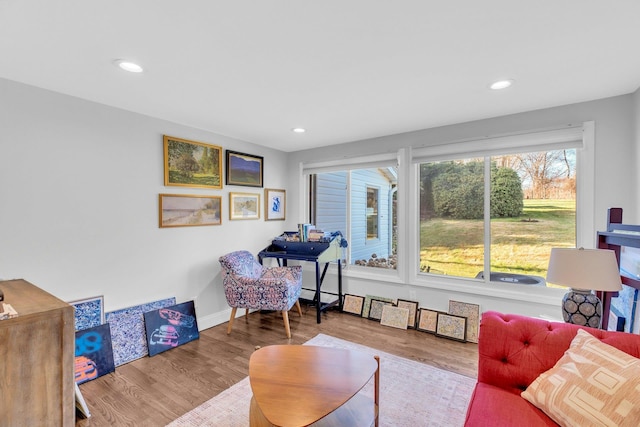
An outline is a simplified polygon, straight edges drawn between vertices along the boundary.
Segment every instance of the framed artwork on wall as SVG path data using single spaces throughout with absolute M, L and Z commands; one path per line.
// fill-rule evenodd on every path
M 238 152 L 230 150 L 226 150 L 226 185 L 234 185 L 256 187 L 263 187 L 263 157 Z
M 164 135 L 163 139 L 164 143 L 164 186 L 181 186 L 220 189 L 222 188 L 222 147 Z
M 229 212 L 230 220 L 260 219 L 260 194 L 244 193 L 233 193 L 229 193 Z
M 190 195 L 180 194 L 159 194 L 159 224 L 160 228 L 171 227 L 194 226 L 217 225 L 221 225 L 221 196 Z
M 265 189 L 265 221 L 276 220 L 285 220 L 286 200 L 286 191 L 278 189 Z

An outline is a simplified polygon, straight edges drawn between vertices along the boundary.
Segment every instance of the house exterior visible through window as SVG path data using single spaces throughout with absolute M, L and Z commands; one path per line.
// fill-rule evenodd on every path
M 396 229 L 395 218 L 397 182 L 397 168 L 389 166 L 317 173 L 310 175 L 310 221 L 323 231 L 339 231 L 348 239 L 347 262 L 353 265 L 393 269 L 396 265 Z
M 378 189 L 371 187 L 367 187 L 366 216 L 366 234 L 368 240 L 373 239 L 378 239 Z

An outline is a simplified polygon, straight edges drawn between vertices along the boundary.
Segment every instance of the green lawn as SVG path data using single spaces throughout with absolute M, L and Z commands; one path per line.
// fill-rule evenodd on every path
M 524 200 L 524 214 L 517 218 L 497 218 L 491 220 L 491 270 L 494 271 L 545 276 L 551 247 L 575 247 L 575 200 Z M 475 277 L 477 273 L 483 270 L 483 220 L 462 220 L 432 219 L 421 223 L 421 270 L 435 273 L 467 277 Z

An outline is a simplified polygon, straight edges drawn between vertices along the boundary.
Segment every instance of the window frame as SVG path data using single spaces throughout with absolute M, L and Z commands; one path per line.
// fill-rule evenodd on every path
M 576 155 L 576 161 L 580 171 L 577 178 L 576 211 L 576 245 L 588 248 L 593 247 L 595 231 L 595 203 L 593 191 L 595 184 L 595 121 L 586 121 L 579 124 L 573 124 L 549 129 L 524 131 L 516 134 L 509 134 L 456 141 L 429 146 L 415 142 L 413 146 L 402 147 L 392 152 L 317 162 L 299 162 L 301 200 L 299 205 L 302 218 L 309 218 L 309 175 L 313 173 L 384 166 L 396 161 L 398 175 L 397 206 L 398 224 L 397 229 L 398 237 L 397 246 L 398 262 L 396 271 L 350 265 L 343 269 L 344 276 L 397 284 L 431 288 L 436 290 L 465 292 L 469 294 L 488 295 L 510 299 L 555 305 L 566 291 L 547 287 L 536 287 L 490 282 L 487 274 L 484 282 L 479 280 L 420 273 L 419 243 L 419 159 L 428 156 L 432 160 L 449 160 L 454 153 L 459 157 L 471 157 L 478 154 L 482 157 L 504 154 L 510 143 L 517 142 L 522 151 L 538 151 L 560 148 L 558 141 L 573 141 L 577 132 L 581 135 L 580 142 Z M 485 227 L 487 233 L 491 229 Z

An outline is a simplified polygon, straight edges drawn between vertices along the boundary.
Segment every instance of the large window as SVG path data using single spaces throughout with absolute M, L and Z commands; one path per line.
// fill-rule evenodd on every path
M 309 206 L 311 222 L 324 231 L 339 231 L 348 239 L 347 260 L 349 264 L 368 267 L 395 269 L 397 260 L 396 209 L 397 175 L 397 167 L 393 166 L 367 168 L 315 173 L 310 175 L 310 195 Z
M 535 285 L 544 285 L 549 254 L 552 247 L 576 247 L 576 149 L 561 149 L 503 155 L 499 155 L 420 163 L 420 196 L 420 271 L 429 273 L 470 278 L 485 278 L 485 271 L 491 270 L 490 280 Z

